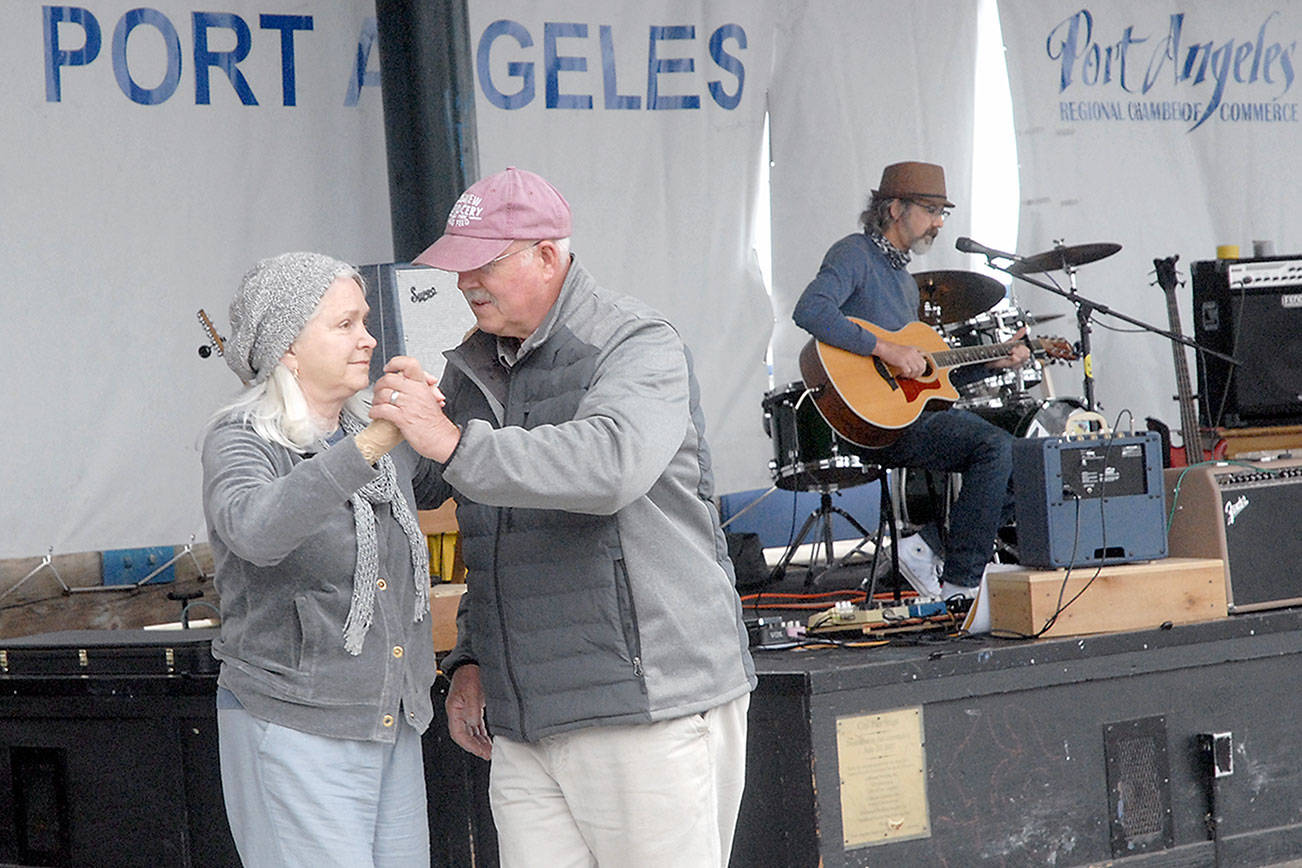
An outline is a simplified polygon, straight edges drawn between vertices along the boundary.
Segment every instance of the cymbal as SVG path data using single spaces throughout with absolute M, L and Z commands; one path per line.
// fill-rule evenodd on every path
M 1121 244 L 1106 242 L 1067 246 L 1058 246 L 1050 250 L 1024 258 L 1013 263 L 1007 268 L 1008 272 L 1015 275 L 1029 274 L 1070 268 L 1096 261 L 1107 257 L 1121 250 Z
M 956 270 L 938 270 L 913 274 L 920 290 L 920 303 L 919 318 L 925 321 L 929 318 L 922 312 L 928 302 L 940 308 L 942 325 L 964 321 L 983 313 L 1005 297 L 1005 289 L 1003 284 L 991 277 L 971 272 Z

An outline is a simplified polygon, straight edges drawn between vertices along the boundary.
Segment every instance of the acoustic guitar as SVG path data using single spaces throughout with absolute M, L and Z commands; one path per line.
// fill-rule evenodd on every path
M 1034 354 L 1067 360 L 1077 358 L 1072 346 L 1062 338 L 1042 338 L 950 349 L 939 334 L 922 322 L 913 322 L 894 332 L 850 316 L 850 320 L 882 339 L 915 347 L 925 355 L 929 364 L 921 377 L 914 379 L 901 377 L 877 356 L 861 356 L 811 338 L 799 356 L 801 374 L 821 415 L 836 432 L 849 441 L 864 447 L 879 448 L 894 442 L 927 409 L 942 409 L 960 396 L 948 377 L 952 369 L 1003 358 L 1019 343 L 1027 345 Z

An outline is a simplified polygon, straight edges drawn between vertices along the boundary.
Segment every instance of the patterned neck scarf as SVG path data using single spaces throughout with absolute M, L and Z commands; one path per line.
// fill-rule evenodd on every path
M 373 618 L 375 582 L 378 573 L 378 553 L 376 523 L 373 504 L 389 502 L 391 511 L 408 539 L 416 593 L 414 621 L 420 622 L 429 608 L 428 593 L 429 578 L 427 541 L 397 482 L 395 464 L 387 453 L 376 464 L 381 473 L 377 478 L 357 491 L 352 498 L 357 545 L 357 555 L 350 609 L 343 630 L 345 650 L 354 655 L 359 655 Z M 348 435 L 356 434 L 365 427 L 364 422 L 346 411 L 341 416 L 341 426 Z
M 904 270 L 912 258 L 908 251 L 901 251 L 886 239 L 880 232 L 870 231 L 867 236 L 885 256 L 889 264 L 897 270 Z

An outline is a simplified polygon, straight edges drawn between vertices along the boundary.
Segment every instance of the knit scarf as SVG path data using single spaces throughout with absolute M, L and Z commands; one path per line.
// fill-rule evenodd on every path
M 376 462 L 381 475 L 357 491 L 351 499 L 356 533 L 357 555 L 350 609 L 343 628 L 344 648 L 351 654 L 360 655 L 365 637 L 373 620 L 375 584 L 378 573 L 378 554 L 376 522 L 373 504 L 389 503 L 391 512 L 408 538 L 416 595 L 414 621 L 420 622 L 429 608 L 428 591 L 429 579 L 427 541 L 397 482 L 395 464 L 387 453 Z M 341 416 L 341 425 L 347 434 L 355 435 L 365 427 L 362 421 L 346 411 Z
M 872 242 L 885 256 L 891 267 L 897 270 L 903 270 L 912 259 L 909 251 L 901 251 L 885 238 L 879 231 L 869 231 L 868 236 Z

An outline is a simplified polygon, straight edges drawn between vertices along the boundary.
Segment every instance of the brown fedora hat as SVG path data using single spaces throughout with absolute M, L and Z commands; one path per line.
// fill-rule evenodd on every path
M 872 195 L 895 199 L 908 199 L 921 198 L 941 200 L 946 207 L 954 207 L 954 203 L 948 200 L 946 190 L 943 167 L 934 164 L 908 161 L 888 165 L 883 171 L 879 189 L 873 190 Z

